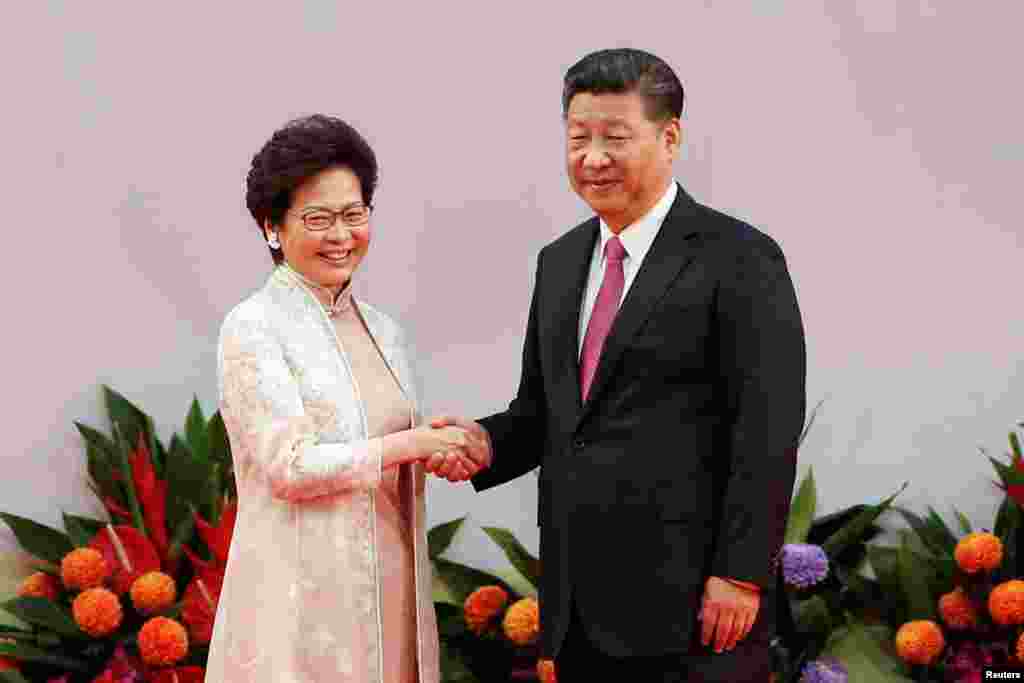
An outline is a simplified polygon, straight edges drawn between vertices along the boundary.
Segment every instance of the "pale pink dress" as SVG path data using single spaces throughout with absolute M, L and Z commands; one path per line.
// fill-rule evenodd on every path
M 383 683 L 418 683 L 416 655 L 416 598 L 414 583 L 413 531 L 411 527 L 411 512 L 402 502 L 402 492 L 412 486 L 410 465 L 383 468 L 381 481 L 376 493 L 377 552 L 381 585 L 381 606 L 383 662 Z M 368 437 L 373 438 L 410 428 L 411 406 L 391 372 L 358 313 L 348 300 L 334 319 L 338 338 L 348 356 L 366 413 Z

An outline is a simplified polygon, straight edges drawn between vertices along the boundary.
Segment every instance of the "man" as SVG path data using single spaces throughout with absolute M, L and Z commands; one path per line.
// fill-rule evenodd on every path
M 568 70 L 564 80 L 563 107 L 567 138 L 567 169 L 571 186 L 597 214 L 540 251 L 522 358 L 522 375 L 517 395 L 506 411 L 476 421 L 438 416 L 432 425 L 457 424 L 473 433 L 471 454 L 434 455 L 426 468 L 453 481 L 470 476 L 477 491 L 503 483 L 538 467 L 543 655 L 554 658 L 561 683 L 589 680 L 688 681 L 767 681 L 770 670 L 769 640 L 774 627 L 773 560 L 781 544 L 795 472 L 797 443 L 805 415 L 805 347 L 800 312 L 782 252 L 772 239 L 746 224 L 695 202 L 673 179 L 672 165 L 680 150 L 683 89 L 672 69 L 659 58 L 636 49 L 615 49 L 590 54 Z

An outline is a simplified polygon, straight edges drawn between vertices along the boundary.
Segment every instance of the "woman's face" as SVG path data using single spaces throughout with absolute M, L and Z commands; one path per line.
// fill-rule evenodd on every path
M 292 203 L 279 226 L 266 226 L 271 232 L 276 229 L 284 258 L 289 266 L 310 280 L 336 293 L 346 285 L 366 254 L 370 243 L 370 222 L 355 226 L 347 225 L 342 216 L 346 212 L 358 214 L 358 207 L 365 206 L 362 197 L 360 181 L 353 171 L 346 167 L 337 166 L 325 170 L 307 180 L 293 192 Z M 324 231 L 310 231 L 303 220 L 313 224 L 329 216 L 334 211 L 334 223 Z

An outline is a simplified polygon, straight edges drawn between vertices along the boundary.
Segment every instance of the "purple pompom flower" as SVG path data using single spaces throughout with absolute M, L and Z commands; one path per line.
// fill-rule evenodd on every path
M 785 544 L 780 551 L 779 558 L 783 578 L 786 584 L 801 589 L 815 585 L 825 579 L 828 573 L 828 558 L 823 548 L 817 545 L 809 544 Z
M 847 683 L 848 677 L 848 673 L 845 667 L 837 660 L 833 658 L 825 658 L 811 661 L 803 666 L 800 683 Z

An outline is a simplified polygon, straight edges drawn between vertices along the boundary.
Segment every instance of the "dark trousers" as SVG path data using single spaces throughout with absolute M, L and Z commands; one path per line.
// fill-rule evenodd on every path
M 556 672 L 559 683 L 579 683 L 595 681 L 634 681 L 638 683 L 768 683 L 771 671 L 768 629 L 754 627 L 749 635 L 731 651 L 719 654 L 700 644 L 700 632 L 698 628 L 689 652 L 656 656 L 620 657 L 609 656 L 595 646 L 587 635 L 575 603 L 572 599 L 572 615 L 567 633 L 556 659 Z

